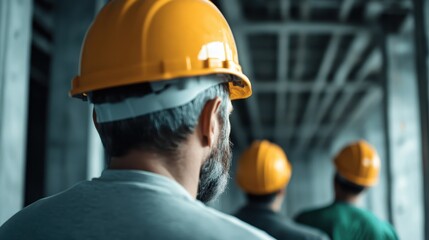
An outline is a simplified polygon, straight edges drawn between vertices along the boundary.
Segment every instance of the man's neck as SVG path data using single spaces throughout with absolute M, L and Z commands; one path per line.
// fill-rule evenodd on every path
M 198 165 L 198 161 L 190 161 L 193 160 L 192 156 L 188 156 L 186 152 L 175 154 L 174 157 L 170 157 L 156 153 L 136 150 L 134 150 L 124 156 L 112 158 L 109 165 L 109 169 L 136 170 L 140 170 L 152 172 L 169 178 L 177 182 L 184 187 L 191 196 L 196 197 L 197 193 L 199 178 L 200 165 Z
M 344 202 L 349 204 L 354 205 L 356 204 L 359 198 L 359 196 L 357 195 L 342 195 L 336 194 L 335 199 L 336 202 Z
M 283 201 L 283 197 L 282 197 L 278 195 L 270 204 L 259 203 L 255 202 L 248 202 L 248 206 L 252 206 L 263 209 L 269 210 L 276 213 L 279 213 L 281 210 L 282 205 Z
M 275 212 L 278 213 L 281 211 L 282 204 L 284 199 L 283 196 L 284 195 L 278 194 L 272 204 L 270 205 L 270 209 Z

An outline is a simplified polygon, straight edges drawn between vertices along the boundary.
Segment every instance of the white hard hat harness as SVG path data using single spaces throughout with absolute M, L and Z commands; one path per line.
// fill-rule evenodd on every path
M 223 83 L 220 77 L 206 76 L 183 78 L 165 81 L 153 82 L 149 83 L 153 92 L 140 97 L 131 97 L 119 102 L 113 103 L 108 103 L 94 104 L 94 108 L 96 113 L 98 123 L 104 123 L 122 120 L 129 119 L 164 110 L 182 106 L 192 101 L 201 93 L 213 86 Z

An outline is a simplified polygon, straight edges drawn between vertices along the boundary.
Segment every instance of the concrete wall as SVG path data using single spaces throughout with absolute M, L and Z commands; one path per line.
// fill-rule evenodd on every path
M 25 158 L 26 137 L 29 73 L 29 65 L 31 30 L 32 1 L 28 0 L 2 0 L 0 3 L 0 225 L 16 212 L 22 208 L 24 196 Z
M 417 91 L 417 84 L 414 48 L 414 43 L 411 33 L 406 35 L 390 36 L 387 42 L 389 57 L 388 77 L 389 81 L 388 88 L 389 94 L 388 115 L 390 136 L 389 140 L 391 155 L 391 167 L 390 172 L 392 176 L 392 210 L 393 222 L 399 234 L 402 239 L 424 239 L 423 204 L 423 191 L 421 163 L 421 142 L 419 118 L 419 111 Z
M 70 98 L 68 94 L 71 85 L 71 81 L 78 73 L 81 46 L 86 32 L 98 10 L 104 4 L 103 0 L 65 0 L 57 2 L 54 16 L 55 20 L 53 49 L 50 86 L 51 92 L 49 100 L 49 125 L 47 135 L 47 143 L 46 180 L 45 187 L 47 196 L 62 191 L 80 181 L 99 175 L 102 167 L 102 152 L 101 145 L 92 123 L 92 111 L 88 103 L 77 99 Z
M 300 158 L 300 156 L 294 156 L 292 155 L 289 157 L 293 168 L 293 175 L 287 189 L 287 193 L 284 210 L 286 216 L 293 217 L 304 210 L 306 210 L 326 205 L 333 199 L 333 192 L 332 185 L 333 169 L 328 155 L 326 152 L 316 151 L 310 153 L 309 158 Z

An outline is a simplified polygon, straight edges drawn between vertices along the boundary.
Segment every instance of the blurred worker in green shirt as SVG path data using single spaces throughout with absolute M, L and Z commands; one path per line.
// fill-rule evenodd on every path
M 336 170 L 334 181 L 335 199 L 334 203 L 322 208 L 305 212 L 297 216 L 296 221 L 303 224 L 317 228 L 325 232 L 334 240 L 383 240 L 398 239 L 397 235 L 393 227 L 389 223 L 382 221 L 371 213 L 355 206 L 358 199 L 362 194 L 364 190 L 372 186 L 377 182 L 380 168 L 380 160 L 375 149 L 365 141 L 358 141 L 347 146 L 335 157 L 334 162 Z
M 279 214 L 285 196 L 286 188 L 292 173 L 292 169 L 285 153 L 279 146 L 268 141 L 255 141 L 242 155 L 239 161 L 237 173 L 237 182 L 246 194 L 247 198 L 247 204 L 240 209 L 234 216 L 266 232 L 277 239 L 282 240 L 328 240 L 327 235 L 320 231 L 309 227 L 297 224 Z

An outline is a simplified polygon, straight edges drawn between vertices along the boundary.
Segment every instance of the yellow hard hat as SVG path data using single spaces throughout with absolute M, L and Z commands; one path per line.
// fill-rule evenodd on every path
M 368 187 L 373 186 L 377 182 L 380 168 L 380 160 L 378 155 L 376 151 L 370 144 L 362 140 L 351 144 L 342 149 L 339 153 L 334 159 L 334 163 L 338 174 L 345 179 L 357 185 Z
M 230 94 L 231 99 L 248 98 L 251 94 L 251 84 L 249 80 L 243 73 L 238 61 L 238 55 L 233 36 L 228 23 L 214 4 L 207 0 L 113 0 L 108 3 L 98 15 L 88 31 L 82 48 L 80 70 L 80 75 L 74 78 L 70 95 L 77 97 L 84 97 L 89 92 L 102 89 L 134 84 L 167 80 L 177 78 L 216 74 L 229 74 L 234 81 L 229 82 Z
M 246 193 L 258 195 L 270 194 L 282 189 L 287 185 L 290 179 L 292 171 L 292 168 L 284 151 L 277 145 L 265 140 L 261 141 L 255 141 L 242 155 L 239 160 L 237 174 L 236 178 L 239 185 Z

